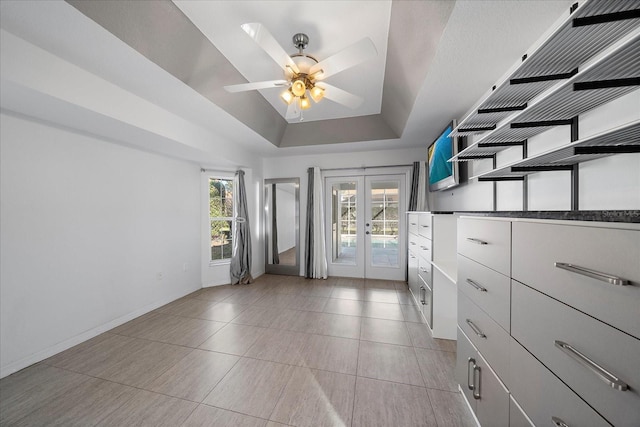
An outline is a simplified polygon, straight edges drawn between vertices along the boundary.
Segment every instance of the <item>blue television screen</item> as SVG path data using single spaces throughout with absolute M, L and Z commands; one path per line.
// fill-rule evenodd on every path
M 453 121 L 428 148 L 428 174 L 429 190 L 434 191 L 446 189 L 458 184 L 458 178 L 457 163 L 448 161 L 457 153 L 457 139 L 449 136 L 455 126 Z

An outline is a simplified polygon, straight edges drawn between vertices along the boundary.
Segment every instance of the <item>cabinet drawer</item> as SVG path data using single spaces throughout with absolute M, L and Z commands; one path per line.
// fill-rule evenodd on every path
M 418 235 L 410 234 L 408 236 L 408 249 L 415 254 L 417 254 L 419 249 L 419 242 L 421 238 Z
M 415 213 L 409 213 L 408 216 L 408 230 L 409 234 L 411 234 L 418 235 L 419 225 L 419 214 Z
M 432 239 L 432 214 L 420 214 L 418 222 L 418 234 L 428 239 Z
M 516 281 L 512 281 L 512 336 L 576 393 L 612 424 L 619 426 L 640 426 L 640 370 L 638 366 L 640 351 L 640 341 L 630 336 Z M 628 385 L 628 390 L 621 391 L 622 386 L 605 382 L 602 378 L 611 374 Z M 562 342 L 571 346 L 577 353 L 560 346 Z M 609 374 L 604 373 L 600 370 L 606 370 Z
M 513 278 L 632 335 L 640 339 L 640 231 L 566 225 L 513 222 Z M 625 286 L 616 285 L 557 267 L 554 263 L 564 263 L 620 277 L 633 283 Z
M 430 288 L 432 285 L 432 280 L 431 276 L 432 266 L 430 262 L 421 257 L 420 256 L 418 263 L 418 274 L 425 282 Z
M 521 409 L 519 405 L 513 398 L 513 396 L 510 396 L 509 407 L 509 415 L 510 427 L 535 427 Z
M 610 426 L 607 422 L 552 373 L 536 359 L 523 347 L 512 338 L 510 348 L 510 374 L 513 379 L 510 389 L 512 395 L 534 424 L 542 426 L 553 426 L 552 416 L 571 426 Z M 529 425 L 527 420 L 527 424 L 520 423 L 511 425 Z
M 508 371 L 508 357 L 509 337 L 508 333 L 462 293 L 458 293 L 458 325 L 483 355 L 506 385 L 510 382 L 507 380 Z
M 432 318 L 432 308 L 433 294 L 431 286 L 428 284 L 420 277 L 418 281 L 420 286 L 418 295 L 417 296 L 418 306 L 429 326 L 431 328 L 433 327 Z
M 461 255 L 458 255 L 458 288 L 478 306 L 490 316 L 508 332 L 510 331 L 510 278 L 499 273 Z
M 422 236 L 418 236 L 416 243 L 417 243 L 415 251 L 419 256 L 428 261 L 432 259 L 431 255 L 432 247 L 432 241 Z
M 509 427 L 509 392 L 491 369 L 484 357 L 481 351 L 477 359 L 477 367 L 480 371 L 475 382 L 476 394 L 480 396 L 478 402 L 476 409 L 476 413 L 478 420 L 482 426 L 501 427 Z
M 457 329 L 456 356 L 455 378 L 467 401 L 475 414 L 476 408 L 476 401 L 473 397 L 472 382 L 472 368 L 477 358 L 477 351 L 466 335 L 461 330 L 459 326 Z
M 457 237 L 458 249 L 458 253 L 463 255 L 495 270 L 505 275 L 510 276 L 511 272 L 511 223 L 507 221 L 464 218 L 458 220 L 458 233 Z

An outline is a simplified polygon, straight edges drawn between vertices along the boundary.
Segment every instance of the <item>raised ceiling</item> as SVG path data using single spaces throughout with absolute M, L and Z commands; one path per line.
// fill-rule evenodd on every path
M 572 1 L 447 1 L 281 1 L 191 1 L 113 2 L 99 1 L 39 2 L 1 1 L 2 29 L 157 106 L 210 132 L 265 156 L 316 152 L 390 149 L 423 146 L 452 118 L 461 118 L 473 104 L 568 8 Z M 308 51 L 321 59 L 366 36 L 373 40 L 380 55 L 374 60 L 330 78 L 327 82 L 366 98 L 361 110 L 354 111 L 326 100 L 307 111 L 303 123 L 286 123 L 277 89 L 231 95 L 222 89 L 222 85 L 279 78 L 282 70 L 238 28 L 240 23 L 263 22 L 287 51 L 294 52 L 290 36 L 301 31 L 311 36 Z M 3 108 L 25 113 L 44 108 L 25 105 L 26 96 L 19 98 L 26 77 L 17 72 L 3 74 Z M 206 145 L 175 141 L 197 149 L 200 156 L 207 154 Z M 176 141 L 176 132 L 153 129 L 155 133 Z M 112 138 L 132 139 L 124 128 Z M 68 96 L 64 101 L 81 108 L 79 99 Z M 44 91 L 31 86 L 31 94 Z

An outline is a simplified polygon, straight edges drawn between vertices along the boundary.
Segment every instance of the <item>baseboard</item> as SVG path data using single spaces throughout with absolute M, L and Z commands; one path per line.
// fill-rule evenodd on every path
M 199 288 L 195 288 L 186 292 L 181 292 L 148 305 L 140 309 L 117 318 L 111 321 L 82 333 L 55 345 L 18 360 L 0 368 L 0 378 L 3 378 L 70 348 L 136 318 L 195 291 Z

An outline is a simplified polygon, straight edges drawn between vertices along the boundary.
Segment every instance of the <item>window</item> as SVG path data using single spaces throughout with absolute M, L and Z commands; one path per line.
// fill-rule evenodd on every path
M 209 209 L 211 244 L 211 261 L 222 261 L 231 259 L 233 246 L 232 235 L 234 216 L 234 198 L 233 179 L 209 178 Z

